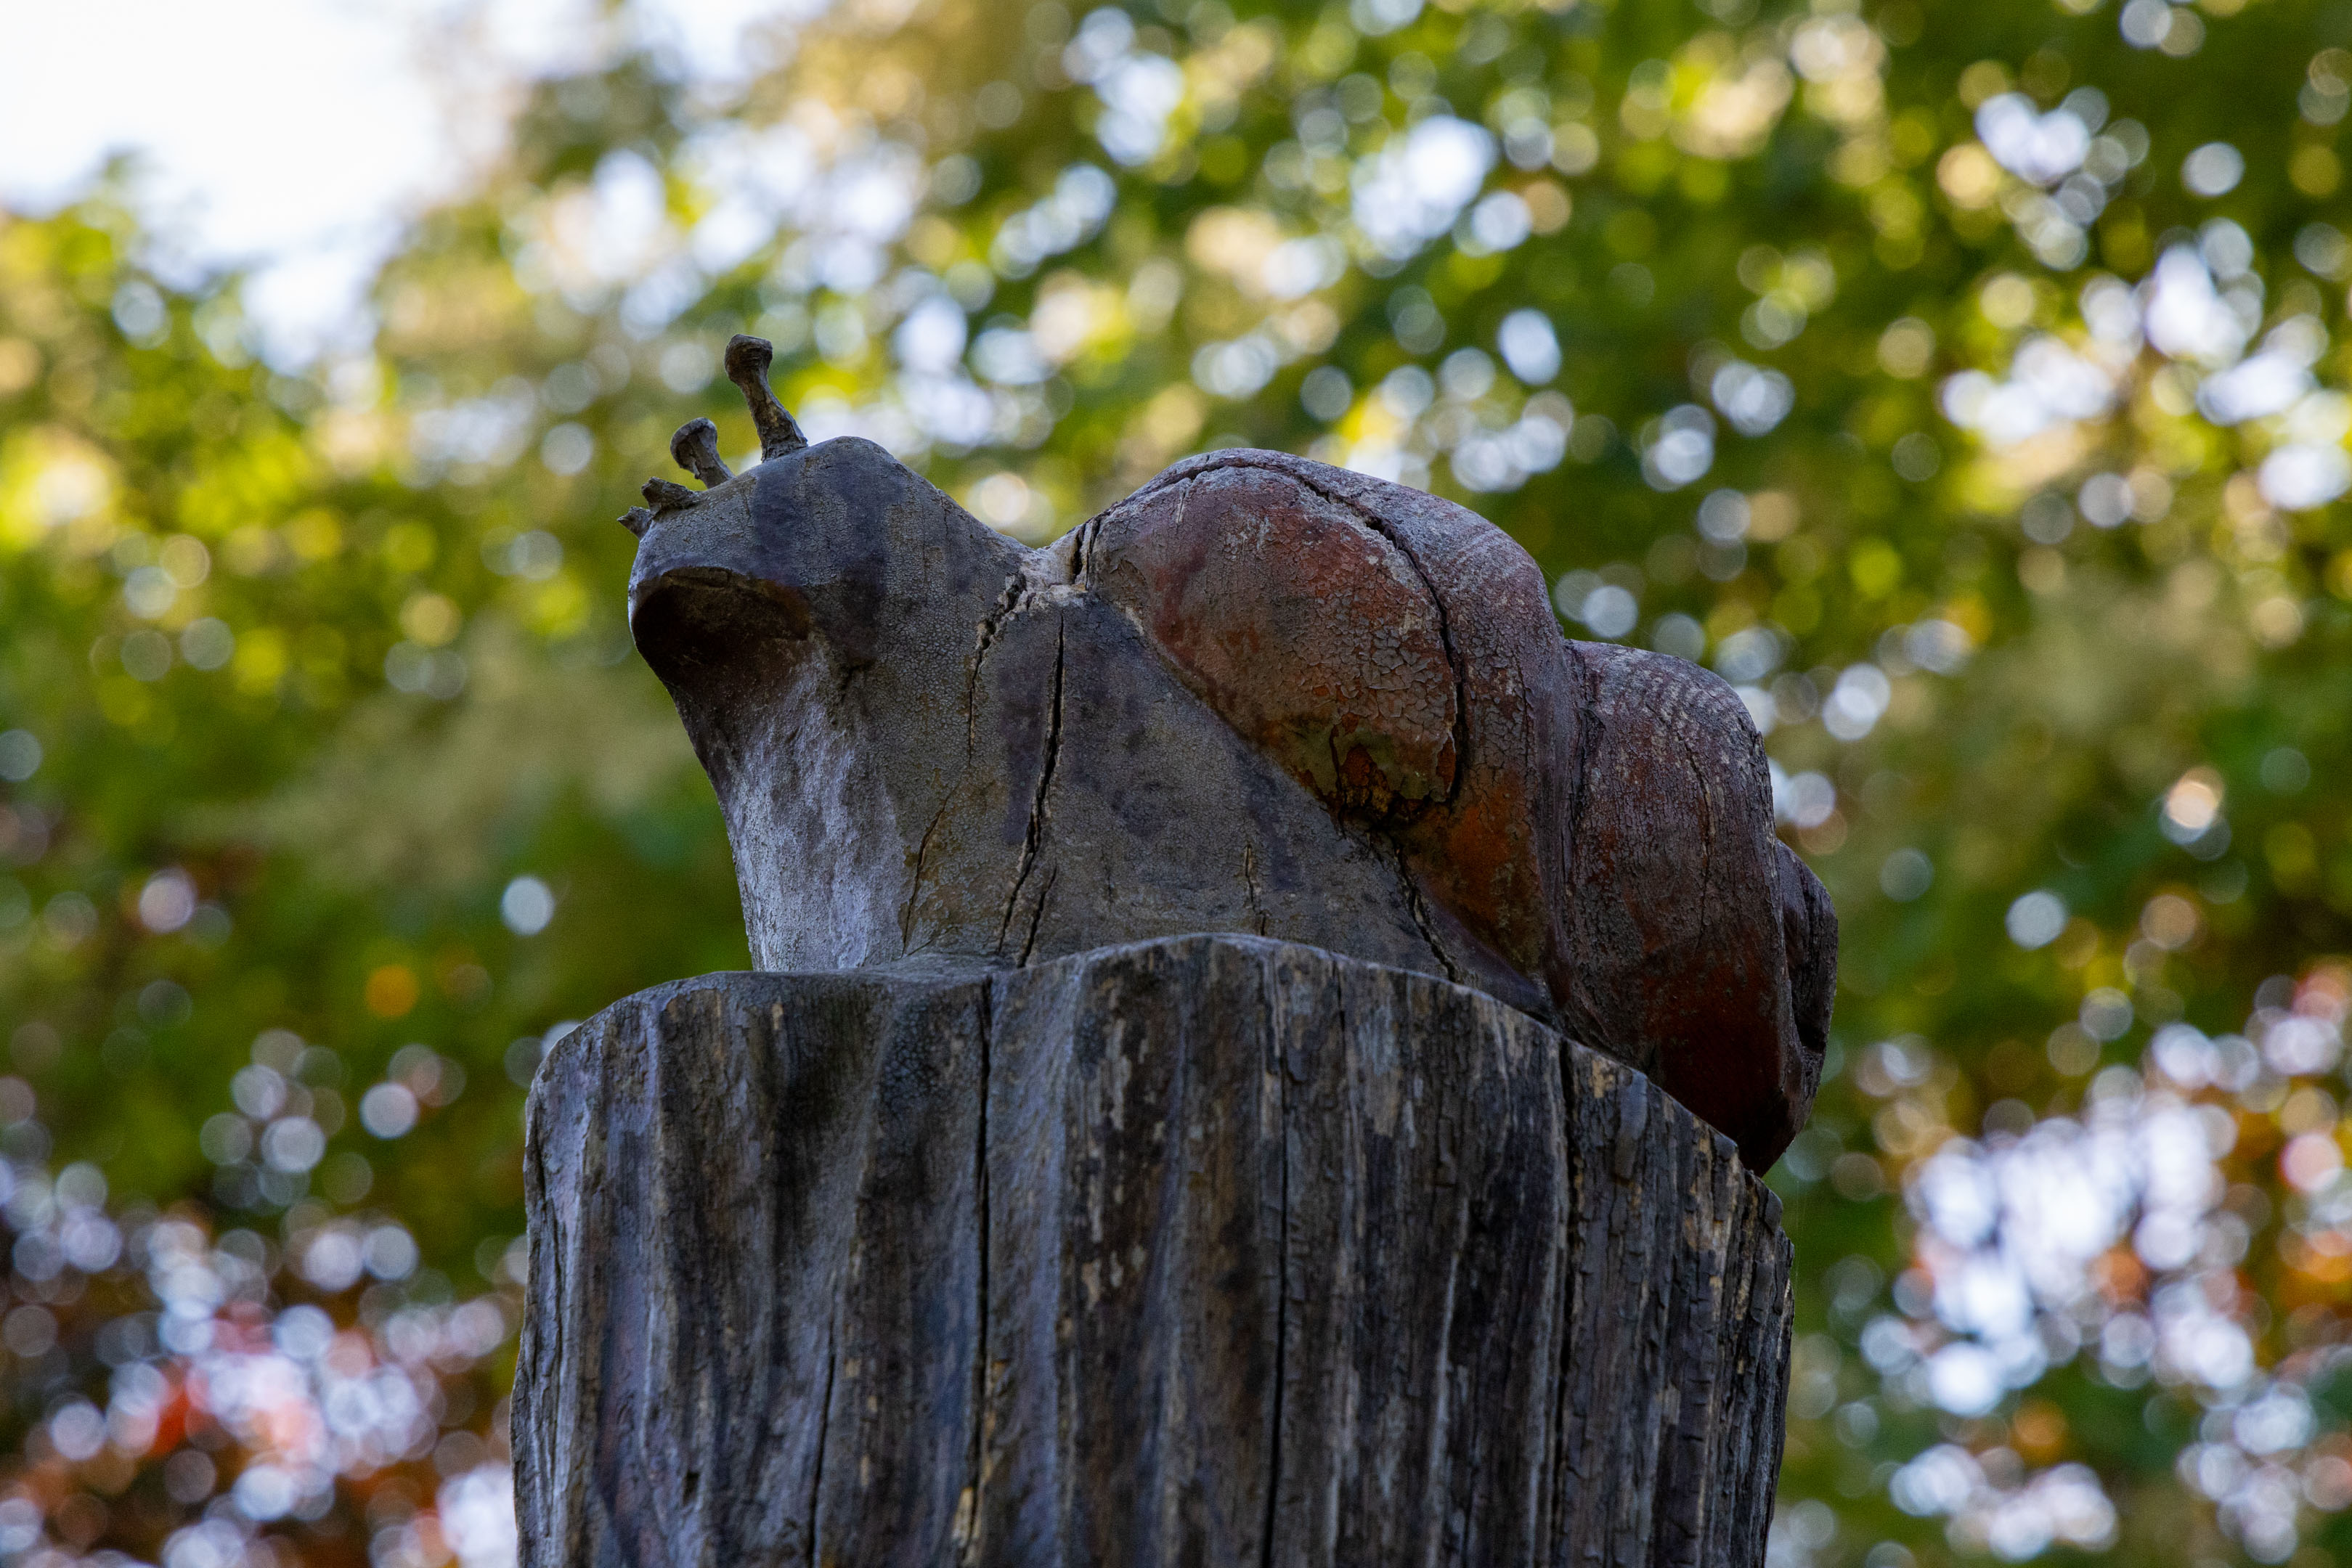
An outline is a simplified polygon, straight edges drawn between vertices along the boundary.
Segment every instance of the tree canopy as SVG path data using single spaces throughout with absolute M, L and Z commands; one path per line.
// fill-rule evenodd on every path
M 1703 661 L 1738 688 L 1767 737 L 1783 829 L 1831 887 L 1845 925 L 1833 1047 L 1815 1123 L 1771 1175 L 1798 1249 L 1800 1319 L 1775 1563 L 1880 1567 L 2068 1552 L 2150 1563 L 2352 1551 L 2352 1212 L 2341 1030 L 2351 996 L 2352 692 L 2352 521 L 2341 121 L 2352 101 L 2352 8 L 2336 0 L 1990 0 L 1990 4 L 1385 0 L 1310 5 L 844 0 L 711 74 L 613 20 L 592 68 L 529 85 L 507 154 L 467 197 L 420 216 L 373 287 L 368 347 L 303 366 L 263 360 L 236 279 L 168 266 L 123 169 L 59 212 L 0 216 L 0 1193 L 8 1239 L 0 1554 L 32 1563 L 488 1564 L 511 1560 L 502 1405 L 520 1309 L 521 1084 L 568 1023 L 638 987 L 748 962 L 718 810 L 622 613 L 631 538 L 614 523 L 685 418 L 713 415 L 731 453 L 755 448 L 717 354 L 738 329 L 775 342 L 778 388 L 813 435 L 868 434 L 1008 533 L 1050 538 L 1188 452 L 1241 444 L 1296 450 L 1454 496 L 1510 530 L 1552 580 L 1565 630 Z

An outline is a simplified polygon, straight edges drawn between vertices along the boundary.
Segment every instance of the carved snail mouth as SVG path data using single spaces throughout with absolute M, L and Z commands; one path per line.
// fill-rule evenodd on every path
M 677 675 L 688 665 L 740 658 L 755 648 L 806 639 L 812 627 L 807 608 L 797 594 L 758 577 L 722 566 L 697 564 L 675 567 L 641 584 L 633 595 L 629 621 L 634 641 L 648 662 L 667 679 Z

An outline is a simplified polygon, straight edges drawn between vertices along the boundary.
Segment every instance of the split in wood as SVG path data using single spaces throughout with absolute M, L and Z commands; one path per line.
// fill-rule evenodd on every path
M 1229 449 L 1183 461 L 1045 550 L 994 532 L 870 440 L 806 447 L 767 391 L 768 344 L 737 337 L 727 367 L 761 416 L 766 462 L 709 491 L 656 482 L 629 591 L 632 637 L 669 688 L 725 804 L 755 963 L 782 973 L 957 959 L 1005 967 L 1173 932 L 1237 931 L 1297 942 L 1474 987 L 1643 1071 L 1737 1143 L 1752 1170 L 1769 1169 L 1804 1124 L 1825 1053 L 1834 985 L 1837 920 L 1825 890 L 1775 832 L 1768 761 L 1748 710 L 1721 678 L 1663 653 L 1564 640 L 1538 565 L 1489 521 L 1429 495 L 1286 454 Z
M 1475 991 L 1338 954 L 1238 936 L 1196 935 L 1113 947 L 995 973 L 725 974 L 628 998 L 571 1034 L 539 1070 L 527 1123 L 530 1282 L 511 1408 L 522 1567 L 958 1563 L 972 1568 L 1568 1564 L 1589 1568 L 1761 1568 L 1780 1457 L 1790 1347 L 1791 1254 L 1774 1197 L 1709 1129 L 1634 1073 Z

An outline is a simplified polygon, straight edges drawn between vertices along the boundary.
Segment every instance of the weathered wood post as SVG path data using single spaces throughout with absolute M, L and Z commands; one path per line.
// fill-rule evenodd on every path
M 513 1417 L 527 1564 L 1759 1563 L 1779 1462 L 1789 1328 L 1789 1249 L 1761 1171 L 1803 1122 L 1828 1022 L 1835 922 L 1819 885 L 1773 836 L 1761 748 L 1728 689 L 1677 660 L 1562 640 L 1532 561 L 1483 519 L 1433 497 L 1281 455 L 1228 451 L 1182 464 L 1045 552 L 1002 539 L 869 443 L 808 444 L 766 389 L 766 345 L 738 338 L 728 359 L 760 425 L 763 462 L 730 476 L 703 421 L 673 445 L 707 490 L 649 481 L 630 602 L 637 645 L 668 685 L 725 807 L 759 972 L 680 982 L 620 1001 L 571 1036 L 541 1070 L 530 1107 L 532 1281 Z

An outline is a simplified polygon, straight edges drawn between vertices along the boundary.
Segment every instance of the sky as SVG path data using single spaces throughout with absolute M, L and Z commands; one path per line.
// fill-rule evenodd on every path
M 62 4 L 0 5 L 0 59 L 21 63 L 0 97 L 0 208 L 41 213 L 74 197 L 113 154 L 138 159 L 140 207 L 164 238 L 155 262 L 184 276 L 231 267 L 251 270 L 245 300 L 272 361 L 291 366 L 365 339 L 364 283 L 398 240 L 404 218 L 457 191 L 498 150 L 522 82 L 583 69 L 631 43 L 653 44 L 680 72 L 721 88 L 749 70 L 743 28 L 781 13 L 806 11 L 803 0 L 631 0 L 612 8 L 588 0 L 70 0 Z

